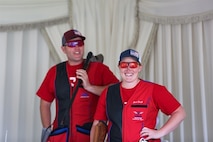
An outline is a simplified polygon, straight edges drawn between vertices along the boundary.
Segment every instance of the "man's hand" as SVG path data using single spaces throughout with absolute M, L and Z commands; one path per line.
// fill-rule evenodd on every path
M 107 85 L 103 86 L 92 85 L 89 80 L 88 74 L 87 74 L 86 70 L 82 69 L 78 69 L 76 72 L 77 76 L 77 78 L 82 80 L 82 85 L 84 89 L 96 95 L 100 96 L 101 93 Z
M 51 128 L 50 127 L 48 128 L 43 128 L 42 131 L 41 138 L 41 142 L 47 142 L 47 140 L 51 132 Z
M 85 89 L 89 88 L 91 85 L 89 81 L 88 75 L 86 71 L 87 70 L 82 69 L 78 69 L 76 72 L 77 76 L 78 79 L 82 80 L 82 84 Z

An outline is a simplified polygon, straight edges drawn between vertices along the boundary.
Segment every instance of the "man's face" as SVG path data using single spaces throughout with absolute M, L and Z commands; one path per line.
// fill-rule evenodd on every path
M 66 45 L 62 47 L 63 52 L 65 53 L 68 59 L 68 61 L 70 64 L 71 65 L 75 65 L 79 64 L 83 61 L 84 49 L 84 42 L 81 38 L 77 37 L 79 38 L 75 38 L 69 41 L 65 44 Z

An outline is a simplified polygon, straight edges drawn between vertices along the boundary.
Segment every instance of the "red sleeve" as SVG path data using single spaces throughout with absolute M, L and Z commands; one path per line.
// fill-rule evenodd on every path
M 43 81 L 40 87 L 37 92 L 37 96 L 38 96 L 42 99 L 46 101 L 51 102 L 54 100 L 55 96 L 54 91 L 55 93 L 54 89 L 54 85 L 56 73 L 56 66 L 52 66 L 54 67 L 50 68 L 46 75 L 46 76 Z
M 103 86 L 116 83 L 119 82 L 119 81 L 113 73 L 109 68 L 109 67 L 101 63 L 97 62 L 91 62 L 91 63 L 88 69 L 88 73 L 89 79 L 91 84 L 96 85 Z
M 104 76 L 103 81 L 104 85 L 108 85 L 114 83 L 118 83 L 119 81 L 113 73 L 109 68 L 109 67 L 103 64 L 103 74 L 105 77 Z
M 99 96 L 99 100 L 96 108 L 96 112 L 94 116 L 94 120 L 107 120 L 106 109 L 106 96 L 108 88 L 105 88 L 100 97 Z
M 167 115 L 173 114 L 171 113 L 173 112 L 181 105 L 173 95 L 163 86 L 156 85 L 154 89 L 154 98 L 153 96 L 155 103 L 156 103 L 158 108 L 164 113 Z

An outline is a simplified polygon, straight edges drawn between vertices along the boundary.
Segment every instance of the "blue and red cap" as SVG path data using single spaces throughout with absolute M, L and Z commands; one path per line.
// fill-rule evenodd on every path
M 119 62 L 120 62 L 124 59 L 122 58 L 129 57 L 133 58 L 136 62 L 140 63 L 139 53 L 135 50 L 131 49 L 128 49 L 124 51 L 120 54 L 120 58 Z

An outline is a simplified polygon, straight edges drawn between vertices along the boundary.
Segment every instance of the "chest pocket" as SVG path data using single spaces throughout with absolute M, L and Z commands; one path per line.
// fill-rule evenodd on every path
M 147 114 L 149 110 L 148 106 L 150 101 L 150 98 L 147 99 L 143 102 L 147 102 L 143 104 L 132 104 L 131 106 L 132 112 L 131 116 L 132 114 L 132 120 L 135 121 L 140 121 L 138 122 L 145 121 L 147 118 Z

